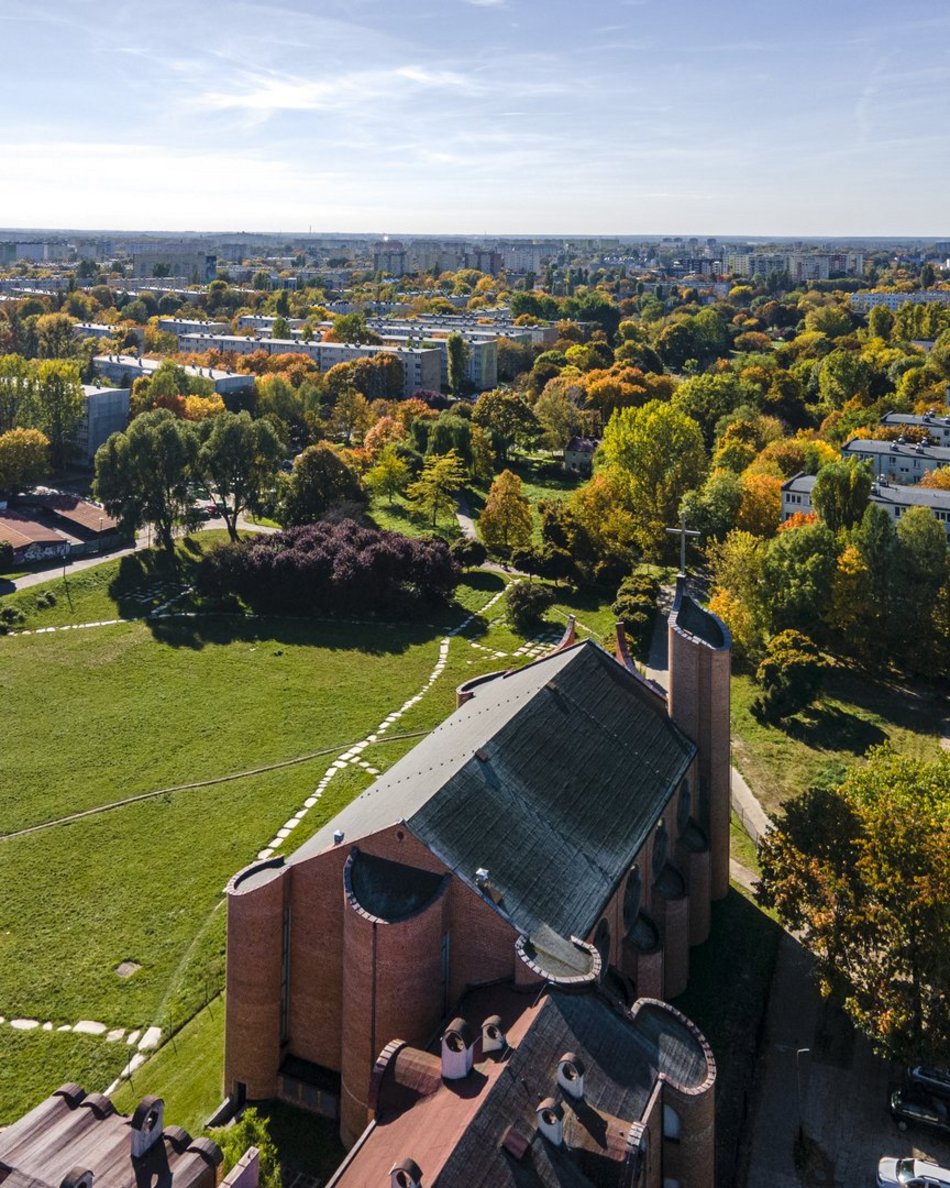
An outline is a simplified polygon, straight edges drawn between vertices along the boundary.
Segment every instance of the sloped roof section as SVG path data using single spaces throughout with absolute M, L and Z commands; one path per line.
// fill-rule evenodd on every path
M 347 844 L 388 825 L 403 821 L 459 878 L 476 887 L 476 870 L 488 871 L 487 895 L 520 932 L 529 935 L 545 924 L 564 937 L 586 936 L 678 785 L 696 750 L 669 720 L 662 707 L 639 680 L 589 640 L 478 687 L 474 696 L 292 857 L 300 863 L 329 846 L 335 830 L 343 830 Z

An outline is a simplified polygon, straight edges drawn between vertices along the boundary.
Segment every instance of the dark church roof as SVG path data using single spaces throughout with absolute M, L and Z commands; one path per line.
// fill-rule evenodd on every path
M 402 821 L 453 873 L 485 893 L 522 934 L 531 935 L 545 924 L 563 937 L 586 936 L 675 791 L 695 753 L 694 745 L 672 724 L 652 692 L 599 647 L 588 641 L 478 686 L 474 696 L 295 853 L 290 861 L 302 862 L 332 845 L 334 832 L 342 830 L 347 846 L 378 830 Z

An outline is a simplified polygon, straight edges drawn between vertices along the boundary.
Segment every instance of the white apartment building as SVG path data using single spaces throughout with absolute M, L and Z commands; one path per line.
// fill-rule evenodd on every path
M 907 303 L 920 304 L 935 302 L 943 304 L 950 304 L 950 289 L 945 290 L 921 290 L 909 292 L 892 292 L 868 291 L 853 293 L 850 297 L 851 308 L 858 312 L 866 313 L 875 306 L 883 305 L 892 311 Z
M 233 335 L 192 335 L 181 338 L 182 349 L 198 353 L 212 349 L 227 352 L 231 351 L 243 354 L 264 351 L 269 354 L 301 353 L 314 360 L 320 372 L 325 372 L 338 363 L 351 361 L 358 358 L 369 358 L 381 353 L 396 355 L 403 365 L 405 397 L 419 390 L 439 391 L 441 375 L 441 355 L 437 348 L 415 348 L 369 344 L 331 343 L 320 341 L 279 340 L 264 338 L 249 338 Z
M 128 426 L 130 407 L 130 388 L 103 387 L 83 384 L 83 391 L 85 400 L 83 414 L 78 426 L 76 443 L 78 451 L 87 464 L 91 464 L 96 452 L 112 433 L 123 431 Z
M 843 446 L 842 453 L 846 458 L 853 457 L 871 462 L 873 476 L 893 484 L 906 485 L 918 483 L 927 472 L 950 464 L 950 448 L 945 447 L 880 440 L 852 439 Z
M 114 383 L 130 387 L 140 377 L 152 375 L 165 360 L 160 359 L 116 354 L 96 356 L 94 362 L 97 374 Z M 184 370 L 188 374 L 212 380 L 215 392 L 223 395 L 232 392 L 248 390 L 253 387 L 256 377 L 251 374 L 233 373 L 219 369 L 185 366 Z
M 885 508 L 895 522 L 912 507 L 922 506 L 930 509 L 950 537 L 950 492 L 922 487 L 894 484 L 879 480 L 872 485 L 870 501 Z M 782 519 L 786 520 L 796 513 L 809 513 L 814 511 L 812 495 L 817 476 L 798 473 L 782 485 Z
M 470 337 L 465 333 L 464 338 L 469 351 L 466 365 L 466 378 L 477 393 L 497 387 L 497 337 Z M 413 346 L 438 350 L 440 357 L 440 383 L 443 387 L 448 385 L 448 341 L 447 334 L 432 336 L 421 334 L 417 331 L 406 331 L 391 329 L 384 324 L 372 326 L 373 330 L 387 343 L 402 347 Z
M 950 448 L 950 416 L 946 415 L 942 416 L 938 415 L 934 409 L 924 414 L 911 414 L 892 412 L 885 414 L 881 419 L 881 424 L 888 427 L 901 429 L 908 428 L 920 429 L 926 432 L 936 446 Z
M 278 316 L 250 315 L 240 315 L 236 324 L 238 329 L 250 329 L 268 334 L 272 332 L 275 324 L 278 320 Z M 284 320 L 291 330 L 298 330 L 303 327 L 305 320 L 300 318 L 285 318 Z M 228 334 L 228 328 L 226 327 L 220 332 Z M 208 333 L 216 332 L 209 329 Z
M 189 319 L 170 317 L 160 317 L 157 322 L 158 329 L 175 334 L 180 340 L 181 336 L 194 333 L 225 334 L 230 333 L 230 323 L 223 321 L 203 321 L 199 319 Z

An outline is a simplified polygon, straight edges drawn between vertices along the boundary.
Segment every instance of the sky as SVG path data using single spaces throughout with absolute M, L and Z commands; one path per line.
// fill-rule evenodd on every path
M 649 234 L 950 237 L 950 4 L 943 0 L 289 0 L 0 0 L 0 227 L 450 234 Z

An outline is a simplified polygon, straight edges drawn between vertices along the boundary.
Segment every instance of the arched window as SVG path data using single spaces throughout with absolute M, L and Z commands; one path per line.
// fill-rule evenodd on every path
M 677 831 L 679 835 L 682 835 L 688 824 L 691 814 L 691 792 L 688 780 L 684 779 L 680 786 L 678 803 L 677 808 Z
M 602 918 L 597 926 L 594 937 L 594 945 L 600 956 L 605 970 L 609 963 L 610 949 L 610 928 L 606 918 Z
M 679 1141 L 681 1136 L 681 1121 L 677 1113 L 669 1106 L 664 1103 L 663 1110 L 663 1135 L 665 1139 L 673 1141 Z
M 623 909 L 623 920 L 625 932 L 629 932 L 633 928 L 640 910 L 642 895 L 642 879 L 639 865 L 634 865 L 629 873 L 624 894 Z

